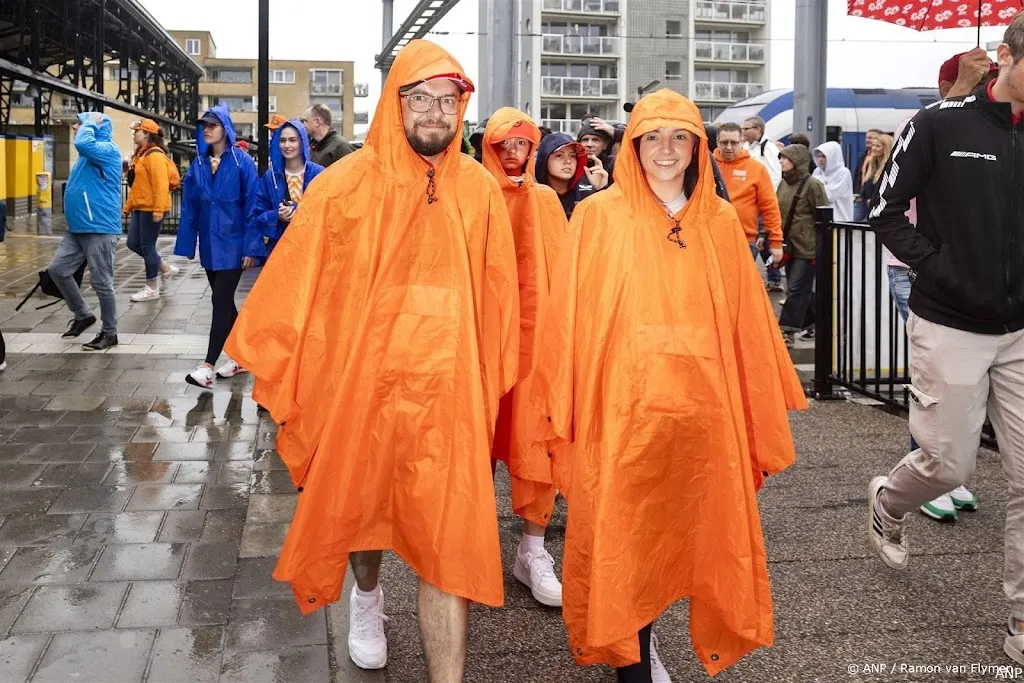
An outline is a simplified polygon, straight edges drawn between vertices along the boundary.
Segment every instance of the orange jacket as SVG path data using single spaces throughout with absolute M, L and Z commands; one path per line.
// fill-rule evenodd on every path
M 158 213 L 168 213 L 171 208 L 170 190 L 167 159 L 162 151 L 146 154 L 150 150 L 155 148 L 151 145 L 136 150 L 132 163 L 136 175 L 122 210 L 126 215 L 132 211 L 142 211 Z
M 783 240 L 782 231 L 782 220 L 776 195 L 771 179 L 764 165 L 744 150 L 740 150 L 733 161 L 724 161 L 720 148 L 715 150 L 714 156 L 728 191 L 730 202 L 736 210 L 748 242 L 754 242 L 758 234 L 758 215 L 762 218 L 771 248 L 781 248 Z
M 502 398 L 499 410 L 492 456 L 505 462 L 511 474 L 512 506 L 517 515 L 546 526 L 552 511 L 555 495 L 551 474 L 551 461 L 546 451 L 531 440 L 520 438 L 519 420 L 529 415 L 530 386 L 536 353 L 536 336 L 540 318 L 547 306 L 550 270 L 558 248 L 567 231 L 567 221 L 556 191 L 537 182 L 535 176 L 536 148 L 541 138 L 540 130 L 528 115 L 507 106 L 498 110 L 489 119 L 483 138 L 482 160 L 484 166 L 497 180 L 508 208 L 515 240 L 518 266 L 520 313 L 519 371 L 520 381 L 514 390 Z M 503 170 L 497 147 L 501 142 L 511 138 L 525 138 L 531 143 L 527 164 L 521 177 L 511 178 Z
M 363 148 L 332 165 L 310 185 L 292 222 L 254 286 L 226 343 L 226 352 L 255 375 L 254 397 L 281 426 L 276 447 L 302 493 L 273 577 L 290 582 L 299 608 L 307 614 L 339 598 L 350 551 L 392 549 L 425 581 L 443 591 L 494 607 L 503 603 L 503 581 L 490 453 L 499 399 L 518 379 L 519 319 L 515 246 L 505 204 L 496 181 L 471 157 L 460 153 L 461 127 L 470 93 L 463 94 L 451 145 L 435 169 L 414 152 L 405 136 L 399 88 L 434 76 L 466 73 L 453 57 L 433 43 L 416 39 L 403 48 L 392 66 Z
M 702 119 L 696 106 L 673 91 L 663 89 L 640 99 L 633 109 L 616 164 L 614 186 L 583 201 L 572 215 L 569 235 L 553 275 L 549 310 L 542 325 L 534 383 L 535 433 L 554 454 L 555 481 L 570 505 L 563 563 L 563 613 L 575 661 L 623 666 L 640 661 L 637 632 L 679 599 L 690 596 L 691 636 L 697 657 L 712 676 L 750 651 L 773 642 L 773 619 L 765 550 L 755 495 L 765 476 L 787 469 L 795 457 L 786 408 L 805 408 L 807 404 L 733 207 L 717 197 Z M 632 141 L 662 127 L 686 130 L 701 141 L 692 163 L 700 164 L 697 184 L 680 213 L 670 218 L 648 185 Z

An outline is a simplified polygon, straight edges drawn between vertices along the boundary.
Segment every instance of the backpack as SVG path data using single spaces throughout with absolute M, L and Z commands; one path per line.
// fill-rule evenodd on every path
M 173 192 L 181 186 L 181 179 L 179 170 L 176 164 L 158 147 L 154 147 L 144 153 L 140 159 L 155 153 L 159 153 L 163 156 L 168 168 L 169 191 Z M 130 168 L 127 174 L 127 181 L 129 188 L 133 185 L 135 178 L 135 170 L 134 165 Z
M 58 304 L 63 300 L 63 296 L 56 284 L 52 279 L 47 270 L 42 270 L 38 272 L 38 282 L 19 304 L 16 306 L 15 311 L 19 311 L 37 290 L 41 289 L 44 294 L 51 297 L 55 297 L 58 300 L 37 307 L 36 310 L 38 310 Z M 80 288 L 82 282 L 86 265 L 85 261 L 82 263 L 73 275 L 73 276 Z

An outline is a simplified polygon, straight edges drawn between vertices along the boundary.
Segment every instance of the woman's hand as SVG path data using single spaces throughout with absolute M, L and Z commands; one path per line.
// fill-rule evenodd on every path
M 161 223 L 164 218 L 164 213 L 160 212 L 153 212 L 152 219 L 154 223 Z
M 585 174 L 596 192 L 602 190 L 608 185 L 609 179 L 608 172 L 604 169 L 603 164 L 598 157 L 588 154 L 588 162 L 593 162 L 593 167 L 588 164 L 585 168 Z
M 257 266 L 257 259 L 253 257 L 243 257 L 242 262 L 242 269 L 245 270 Z
M 294 205 L 282 203 L 278 209 L 278 219 L 283 222 L 290 222 L 290 221 L 294 215 L 295 209 Z

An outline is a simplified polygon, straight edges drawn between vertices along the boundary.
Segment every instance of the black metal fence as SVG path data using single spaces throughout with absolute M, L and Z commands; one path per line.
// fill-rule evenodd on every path
M 816 318 L 814 396 L 822 400 L 837 398 L 836 388 L 842 388 L 873 399 L 898 412 L 908 412 L 910 396 L 910 347 L 904 322 L 890 290 L 885 251 L 867 224 L 834 222 L 831 208 L 818 208 L 816 215 L 817 246 L 815 314 Z M 987 422 L 982 439 L 988 447 L 995 447 L 994 432 Z
M 171 210 L 165 214 L 160 230 L 161 234 L 176 234 L 180 222 L 181 212 L 181 203 L 182 193 L 181 188 L 171 192 Z M 129 188 L 126 177 L 122 183 L 122 204 L 128 201 Z M 124 217 L 122 221 L 123 229 L 127 232 L 129 221 L 129 217 Z

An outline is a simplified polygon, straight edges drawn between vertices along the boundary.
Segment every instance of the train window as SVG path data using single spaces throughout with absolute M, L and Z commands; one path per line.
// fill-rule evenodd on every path
M 826 141 L 833 141 L 842 143 L 842 128 L 838 126 L 827 126 L 826 131 Z

